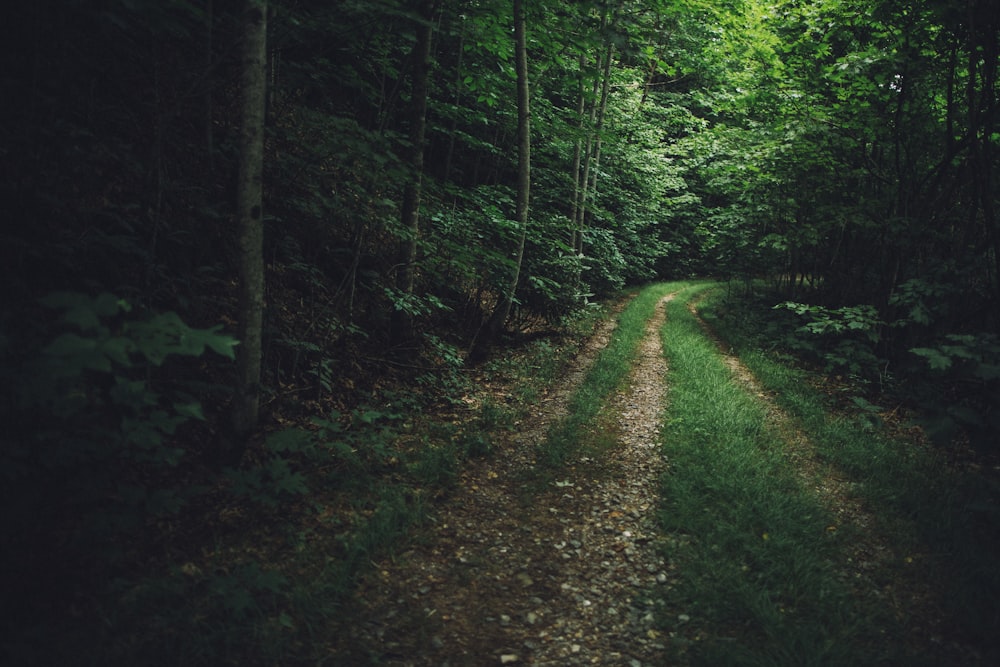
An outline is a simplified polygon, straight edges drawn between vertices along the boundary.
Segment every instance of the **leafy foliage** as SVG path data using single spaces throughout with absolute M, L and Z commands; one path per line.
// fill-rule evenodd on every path
M 960 430 L 968 433 L 975 444 L 985 448 L 996 448 L 995 436 L 1000 430 L 1000 416 L 996 407 L 1000 404 L 1000 341 L 993 335 L 967 335 L 954 334 L 946 336 L 937 346 L 912 348 L 910 352 L 923 360 L 930 370 L 933 381 L 929 386 L 915 393 L 928 416 L 926 423 L 931 436 L 942 442 L 949 442 Z M 939 399 L 942 390 L 951 392 L 953 398 L 943 402 Z
M 30 340 L 11 332 L 5 339 L 4 386 L 14 390 L 5 396 L 2 415 L 7 426 L 2 449 L 5 571 L 23 578 L 25 589 L 11 596 L 4 604 L 27 610 L 29 619 L 48 602 L 45 596 L 70 600 L 108 575 L 109 568 L 120 567 L 129 541 L 143 535 L 148 524 L 178 515 L 192 499 L 204 493 L 205 487 L 182 481 L 174 472 L 189 453 L 177 439 L 188 422 L 205 420 L 200 402 L 168 381 L 166 373 L 181 364 L 177 358 L 202 358 L 209 349 L 231 360 L 236 341 L 214 329 L 198 329 L 188 326 L 174 313 L 136 313 L 128 301 L 106 292 L 95 297 L 75 292 L 57 292 L 42 298 L 41 305 L 58 313 L 51 340 Z M 66 587 L 62 590 L 40 593 L 30 574 L 37 566 L 33 554 L 56 553 L 63 561 L 50 561 L 47 575 Z M 73 571 L 83 572 L 83 582 L 69 583 L 65 578 Z M 17 649 L 27 651 L 25 657 L 45 648 L 28 644 Z
M 267 295 L 261 392 L 267 436 L 252 437 L 242 460 L 219 460 L 231 428 L 225 421 L 236 323 L 240 321 L 231 222 L 239 127 L 239 2 L 109 0 L 103 3 L 21 3 L 8 10 L 0 153 L 0 259 L 8 297 L 0 311 L 5 446 L 1 456 L 12 542 L 74 547 L 84 563 L 156 561 L 128 550 L 126 534 L 151 552 L 199 522 L 186 516 L 196 497 L 209 509 L 242 503 L 264 513 L 301 505 L 326 488 L 378 487 L 378 480 L 416 477 L 447 488 L 458 459 L 492 448 L 482 428 L 435 435 L 399 448 L 408 421 L 387 405 L 450 410 L 462 404 L 467 384 L 462 355 L 504 292 L 514 263 L 517 112 L 510 7 L 504 3 L 272 0 L 264 200 Z M 535 334 L 579 321 L 594 301 L 642 282 L 701 274 L 728 277 L 750 294 L 766 276 L 774 303 L 799 303 L 765 315 L 761 346 L 804 353 L 882 389 L 907 388 L 909 399 L 940 413 L 943 440 L 967 427 L 984 444 L 996 433 L 995 336 L 998 330 L 997 161 L 997 17 L 987 2 L 905 4 L 897 0 L 598 2 L 527 2 L 533 189 L 523 273 L 507 328 Z M 434 30 L 422 175 L 409 162 L 414 47 L 427 24 Z M 419 512 L 422 496 L 386 489 L 370 518 L 373 531 L 393 535 Z M 271 595 L 263 565 L 223 584 L 206 616 L 223 625 L 229 597 Z M 292 630 L 273 601 L 238 608 L 274 643 Z M 419 175 L 423 185 L 418 239 L 400 217 L 407 186 Z M 212 581 L 176 570 L 163 584 L 178 600 Z M 346 549 L 352 560 L 390 540 L 358 534 Z M 400 246 L 416 241 L 413 289 L 403 279 Z M 400 313 L 411 318 L 415 335 L 402 345 L 389 332 Z M 94 519 L 73 525 L 65 506 Z

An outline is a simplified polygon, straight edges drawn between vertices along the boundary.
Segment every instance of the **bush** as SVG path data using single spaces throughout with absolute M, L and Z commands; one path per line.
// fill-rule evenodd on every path
M 129 302 L 111 294 L 88 295 L 72 292 L 56 292 L 41 300 L 40 306 L 57 314 L 51 326 L 2 335 L 3 400 L 1 416 L 5 425 L 0 461 L 3 478 L 2 502 L 4 574 L 11 579 L 13 594 L 5 596 L 6 618 L 19 618 L 28 628 L 21 637 L 32 637 L 32 629 L 56 622 L 50 615 L 69 606 L 62 603 L 88 591 L 88 585 L 103 588 L 112 569 L 120 566 L 132 541 L 151 520 L 174 515 L 203 490 L 175 473 L 187 451 L 177 444 L 179 429 L 188 421 L 204 419 L 199 401 L 167 384 L 168 361 L 176 357 L 201 357 L 208 349 L 232 360 L 236 341 L 214 329 L 195 329 L 185 324 L 176 313 L 135 313 Z M 37 646 L 23 648 L 26 652 L 55 650 L 40 639 Z

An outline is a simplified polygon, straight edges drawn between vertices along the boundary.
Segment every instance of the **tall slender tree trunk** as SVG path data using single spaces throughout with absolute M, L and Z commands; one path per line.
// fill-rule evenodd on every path
M 593 133 L 596 123 L 597 105 L 596 101 L 599 89 L 599 80 L 595 77 L 593 84 L 592 102 L 589 115 L 588 126 L 588 134 L 583 159 L 583 170 L 581 178 L 581 186 L 579 190 L 579 203 L 577 207 L 577 217 L 575 221 L 578 238 L 577 254 L 583 254 L 583 236 L 586 214 L 590 177 L 593 161 L 593 151 L 595 138 Z M 602 30 L 605 24 L 602 19 Z
M 264 301 L 263 227 L 262 202 L 263 153 L 266 92 L 266 62 L 267 0 L 246 0 L 243 12 L 242 115 L 239 143 L 240 150 L 237 200 L 237 217 L 239 248 L 239 315 L 237 359 L 237 374 L 232 411 L 232 422 L 236 448 L 241 446 L 258 424 L 262 357 L 262 332 Z
M 214 171 L 214 129 L 213 124 L 214 106 L 212 93 L 213 89 L 211 71 L 214 59 L 213 35 L 214 31 L 214 0 L 206 0 L 205 9 L 205 30 L 203 46 L 204 50 L 204 65 L 206 73 L 206 81 L 203 96 L 203 127 L 206 157 L 209 171 Z
M 462 69 L 463 65 L 465 37 L 465 24 L 463 20 L 458 43 L 458 50 L 454 88 L 455 90 L 453 103 L 456 109 L 460 106 L 462 99 L 463 75 Z M 443 171 L 443 178 L 446 182 L 450 180 L 458 123 L 458 113 L 453 113 L 449 128 L 449 137 Z
M 577 113 L 578 123 L 578 133 L 574 146 L 574 155 L 571 170 L 573 181 L 573 196 L 570 213 L 571 227 L 571 246 L 576 253 L 578 246 L 578 239 L 580 232 L 577 222 L 579 216 L 581 181 L 580 171 L 582 162 L 583 144 L 583 135 L 585 127 L 584 113 L 586 100 L 582 78 L 583 73 L 586 63 L 585 55 L 581 54 L 579 60 L 581 78 Z
M 418 9 L 421 22 L 417 30 L 416 40 L 412 54 L 412 91 L 411 98 L 408 166 L 411 173 L 405 187 L 400 219 L 407 235 L 401 244 L 398 264 L 397 287 L 407 298 L 415 292 L 415 270 L 419 232 L 419 212 L 422 184 L 428 88 L 428 75 L 430 67 L 433 24 L 432 20 L 437 0 L 420 0 Z M 394 346 L 402 345 L 410 341 L 413 335 L 413 320 L 411 311 L 404 307 L 397 307 L 393 312 L 390 337 Z
M 582 52 L 579 58 L 580 75 L 581 75 L 577 113 L 578 124 L 577 129 L 578 133 L 574 145 L 574 155 L 571 169 L 573 180 L 573 192 L 570 213 L 570 246 L 575 257 L 574 262 L 574 289 L 577 294 L 582 294 L 582 273 L 583 269 L 582 260 L 583 234 L 578 223 L 579 217 L 581 185 L 581 170 L 583 150 L 583 137 L 585 129 L 585 119 L 586 101 L 583 74 L 586 64 L 586 57 Z
M 530 193 L 530 90 L 528 78 L 526 41 L 526 21 L 523 0 L 513 0 L 515 48 L 515 65 L 517 81 L 518 151 L 518 168 L 515 216 L 520 228 L 518 243 L 515 254 L 514 268 L 510 281 L 501 295 L 489 319 L 474 340 L 466 361 L 474 364 L 487 358 L 510 313 L 519 282 L 523 259 L 529 213 Z
M 596 201 L 602 144 L 602 133 L 606 114 L 610 83 L 610 75 L 614 49 L 613 45 L 609 43 L 603 65 L 600 102 L 598 106 L 594 131 L 595 135 L 594 152 L 592 170 L 592 180 L 588 189 L 591 202 Z M 593 212 L 593 206 L 584 208 L 584 217 L 582 230 L 586 229 L 590 222 Z

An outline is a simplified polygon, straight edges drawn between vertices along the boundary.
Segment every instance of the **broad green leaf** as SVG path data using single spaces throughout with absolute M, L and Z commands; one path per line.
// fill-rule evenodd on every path
M 946 370 L 952 366 L 952 359 L 942 353 L 938 350 L 933 348 L 913 348 L 909 351 L 926 359 L 931 369 L 936 370 Z

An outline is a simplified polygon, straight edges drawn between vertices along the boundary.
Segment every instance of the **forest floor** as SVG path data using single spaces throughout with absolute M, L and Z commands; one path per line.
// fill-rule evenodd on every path
M 688 663 L 687 647 L 701 640 L 702 631 L 683 609 L 669 609 L 666 594 L 678 578 L 677 564 L 665 556 L 668 546 L 657 523 L 662 478 L 669 465 L 662 452 L 660 429 L 670 390 L 665 381 L 668 371 L 660 337 L 671 293 L 660 301 L 639 345 L 630 379 L 605 405 L 614 441 L 603 453 L 584 449 L 552 478 L 536 474 L 538 448 L 553 423 L 565 416 L 572 395 L 615 330 L 615 317 L 603 320 L 561 380 L 487 457 L 468 461 L 454 490 L 402 552 L 373 563 L 333 633 L 337 638 L 329 648 L 331 664 L 373 664 L 406 666 L 519 665 L 621 665 L 629 667 Z M 908 637 L 900 638 L 913 652 L 930 651 L 942 656 L 942 664 L 976 664 L 975 653 L 954 646 L 941 651 L 941 597 L 918 564 L 893 581 L 873 580 L 881 565 L 895 557 L 863 502 L 852 493 L 852 484 L 822 464 L 807 437 L 761 387 L 739 359 L 719 347 L 735 383 L 762 402 L 797 474 L 839 521 L 859 529 L 842 575 L 865 596 L 869 590 L 908 618 Z M 715 336 L 699 318 L 707 337 Z M 664 618 L 678 619 L 666 628 Z
M 457 489 L 413 548 L 395 558 L 377 563 L 359 590 L 347 649 L 352 659 L 390 665 L 477 665 L 510 664 L 563 665 L 659 665 L 666 644 L 656 629 L 648 591 L 669 581 L 669 574 L 656 543 L 657 486 L 665 464 L 657 446 L 666 368 L 658 336 L 664 314 L 662 302 L 647 326 L 628 387 L 613 398 L 609 413 L 617 415 L 617 445 L 603 459 L 585 454 L 567 466 L 560 477 L 540 490 L 532 479 L 538 444 L 545 439 L 549 426 L 566 414 L 567 404 L 599 351 L 607 345 L 616 320 L 606 318 L 588 341 L 559 386 L 549 393 L 488 460 L 475 461 L 464 470 Z

